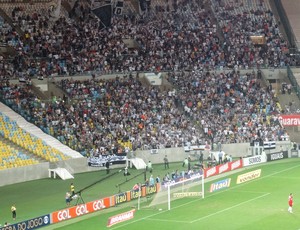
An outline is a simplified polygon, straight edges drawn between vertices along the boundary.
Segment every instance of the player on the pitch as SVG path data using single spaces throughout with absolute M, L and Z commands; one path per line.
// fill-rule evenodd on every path
M 293 213 L 292 206 L 293 208 L 293 195 L 291 192 L 288 198 L 288 203 L 289 207 L 288 208 L 288 212 Z

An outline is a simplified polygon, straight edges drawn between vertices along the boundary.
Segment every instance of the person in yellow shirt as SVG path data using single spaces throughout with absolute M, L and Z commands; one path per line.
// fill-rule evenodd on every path
M 16 214 L 17 216 L 16 211 L 16 207 L 17 206 L 13 205 L 11 207 L 12 216 L 13 220 L 16 220 Z
M 75 194 L 75 187 L 73 183 L 71 183 L 70 188 L 71 196 L 72 198 Z

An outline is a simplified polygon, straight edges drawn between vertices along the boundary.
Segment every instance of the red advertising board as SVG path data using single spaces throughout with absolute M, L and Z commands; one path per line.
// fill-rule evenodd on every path
M 237 169 L 238 169 L 243 167 L 243 163 L 242 159 L 237 160 L 232 162 L 230 162 L 230 169 L 231 171 Z
M 224 164 L 217 166 L 219 167 L 218 172 L 220 174 L 227 172 L 231 170 L 230 163 L 231 162 L 228 162 Z
M 218 174 L 218 168 L 219 170 L 218 166 L 214 166 L 216 167 L 213 167 L 205 169 L 204 173 L 205 177 L 205 178 L 213 176 Z
M 282 115 L 278 116 L 278 119 L 281 125 L 284 126 L 300 126 L 300 114 L 291 114 L 287 115 Z
M 205 169 L 205 178 L 210 177 L 215 175 L 224 173 L 230 171 L 240 168 L 244 167 L 243 166 L 242 162 L 244 162 L 240 159 L 235 161 L 226 163 L 221 165 L 217 165 L 217 166 Z
M 127 212 L 121 213 L 117 215 L 113 216 L 108 219 L 107 227 L 109 227 L 115 224 L 129 220 L 133 218 L 134 218 L 135 209 L 133 209 Z
M 65 209 L 54 212 L 51 215 L 52 223 L 55 223 L 74 218 L 83 215 L 104 209 L 110 207 L 110 197 L 109 197 L 97 200 L 83 204 L 81 204 Z

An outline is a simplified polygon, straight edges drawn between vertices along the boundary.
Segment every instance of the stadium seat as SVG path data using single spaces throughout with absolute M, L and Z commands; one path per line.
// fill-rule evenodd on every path
M 36 155 L 37 156 L 42 158 L 48 161 L 53 162 L 64 159 L 68 159 L 69 158 L 59 151 L 47 145 L 45 142 L 38 138 L 31 135 L 24 130 L 17 126 L 16 122 L 11 121 L 7 116 L 0 114 L 0 128 L 3 132 L 3 137 L 8 139 L 17 145 Z M 35 164 L 39 162 L 31 158 L 29 162 L 28 159 L 22 152 L 19 152 L 1 142 L 3 147 L 0 150 L 2 158 L 4 156 L 7 158 L 4 158 L 6 167 L 14 167 L 23 166 L 29 164 Z M 10 157 L 6 156 L 10 153 Z M 7 162 L 11 163 L 7 165 Z M 4 162 L 2 159 L 2 163 Z

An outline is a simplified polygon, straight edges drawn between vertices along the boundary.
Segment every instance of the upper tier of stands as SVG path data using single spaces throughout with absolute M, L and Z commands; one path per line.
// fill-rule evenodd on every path
M 225 39 L 224 48 L 232 52 L 227 52 L 227 60 L 233 60 L 232 66 L 238 65 L 253 67 L 255 64 L 276 67 L 284 67 L 288 62 L 286 55 L 288 51 L 288 45 L 280 31 L 278 23 L 272 12 L 268 1 L 254 0 L 231 1 L 227 0 L 212 0 L 212 8 L 223 33 Z M 262 36 L 266 45 L 264 46 L 255 46 L 254 41 L 249 38 L 252 36 Z
M 6 43 L 15 48 L 17 54 L 9 61 L 3 59 L 0 68 L 0 77 L 18 78 L 20 77 L 70 75 L 95 72 L 100 73 L 143 71 L 170 71 L 188 69 L 242 68 L 265 67 L 277 67 L 284 66 L 292 61 L 290 57 L 286 56 L 287 45 L 282 37 L 272 11 L 266 1 L 237 1 L 213 0 L 209 1 L 181 0 L 166 3 L 173 6 L 169 11 L 156 7 L 163 2 L 154 1 L 150 12 L 141 20 L 134 16 L 112 16 L 112 27 L 104 29 L 99 27 L 100 21 L 91 11 L 86 1 L 80 1 L 76 10 L 77 16 L 70 18 L 62 6 L 59 20 L 54 21 L 51 16 L 50 3 L 39 3 L 27 4 L 21 7 L 16 4 L 3 4 L 2 8 L 15 24 L 19 25 L 25 34 L 17 34 L 13 28 L 2 32 L 1 42 Z M 266 40 L 266 46 L 258 46 L 253 43 L 249 36 L 254 34 L 264 36 Z M 128 48 L 123 39 L 133 39 L 137 42 L 135 47 Z M 204 5 L 211 4 L 213 11 Z M 222 29 L 221 33 L 216 29 L 220 27 Z

